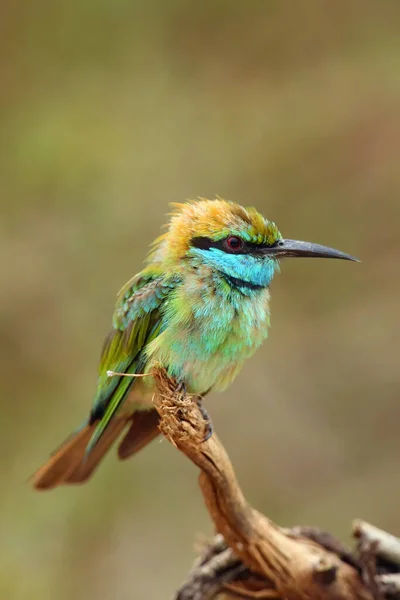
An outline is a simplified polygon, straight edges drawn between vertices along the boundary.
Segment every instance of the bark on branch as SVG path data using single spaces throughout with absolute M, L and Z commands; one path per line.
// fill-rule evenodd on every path
M 153 373 L 157 386 L 154 404 L 160 415 L 160 428 L 163 434 L 201 470 L 199 482 L 206 506 L 214 523 L 218 535 L 204 556 L 195 566 L 187 581 L 176 595 L 175 600 L 207 600 L 223 592 L 226 598 L 273 598 L 285 600 L 367 600 L 400 597 L 400 582 L 397 574 L 400 570 L 400 540 L 360 521 L 354 524 L 354 533 L 359 541 L 355 554 L 328 534 L 312 528 L 283 529 L 249 505 L 240 488 L 227 453 L 215 434 L 205 442 L 205 422 L 195 398 L 185 394 L 162 368 L 156 368 Z

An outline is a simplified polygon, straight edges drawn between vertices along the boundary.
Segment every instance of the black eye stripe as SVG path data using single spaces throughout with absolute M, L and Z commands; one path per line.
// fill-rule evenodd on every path
M 213 242 L 210 238 L 204 237 L 196 237 L 191 239 L 191 245 L 197 248 L 202 249 L 208 250 L 212 247 L 216 247 L 220 248 L 220 242 Z
M 197 248 L 208 250 L 212 248 L 216 248 L 228 253 L 237 254 L 257 254 L 257 252 L 272 247 L 271 245 L 260 243 L 262 244 L 258 244 L 249 242 L 244 242 L 243 245 L 236 250 L 227 247 L 226 242 L 227 238 L 217 241 L 211 239 L 206 237 L 194 237 L 191 241 L 191 245 Z

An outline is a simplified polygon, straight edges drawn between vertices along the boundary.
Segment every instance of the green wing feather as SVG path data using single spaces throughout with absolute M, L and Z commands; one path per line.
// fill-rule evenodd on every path
M 100 363 L 97 390 L 94 400 L 91 419 L 99 421 L 86 450 L 87 454 L 92 450 L 99 440 L 110 422 L 124 401 L 135 382 L 135 378 L 125 377 L 109 377 L 106 372 L 110 370 L 127 374 L 144 372 L 146 358 L 143 352 L 144 347 L 158 336 L 163 327 L 161 306 L 168 294 L 180 283 L 180 277 L 176 275 L 166 277 L 158 266 L 150 265 L 126 284 L 119 293 L 114 314 L 113 327 L 104 344 Z

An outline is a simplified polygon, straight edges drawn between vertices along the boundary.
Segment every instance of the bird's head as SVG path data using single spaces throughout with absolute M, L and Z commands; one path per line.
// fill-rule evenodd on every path
M 275 224 L 264 217 L 253 207 L 243 207 L 235 203 L 219 198 L 212 200 L 201 198 L 184 204 L 173 204 L 173 210 L 166 232 L 156 240 L 149 258 L 152 262 L 165 261 L 175 263 L 187 261 L 194 267 L 207 266 L 227 279 L 233 286 L 251 290 L 267 287 L 271 281 L 282 257 L 316 257 L 358 260 L 335 249 L 311 243 L 284 239 Z

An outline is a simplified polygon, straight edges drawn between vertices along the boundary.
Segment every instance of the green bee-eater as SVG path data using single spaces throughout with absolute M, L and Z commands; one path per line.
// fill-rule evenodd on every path
M 270 321 L 269 302 L 269 286 L 282 257 L 317 257 L 357 260 L 339 251 L 313 243 L 283 239 L 275 224 L 265 218 L 253 208 L 247 208 L 219 198 L 214 200 L 201 199 L 175 205 L 167 231 L 154 242 L 145 268 L 128 282 L 119 293 L 113 318 L 113 325 L 103 347 L 96 390 L 90 415 L 82 428 L 70 437 L 34 475 L 34 486 L 38 489 L 48 489 L 63 483 L 79 483 L 87 480 L 111 445 L 121 436 L 118 454 L 123 460 L 136 452 L 158 434 L 158 416 L 152 404 L 154 384 L 151 376 L 137 378 L 109 375 L 109 371 L 127 374 L 144 374 L 150 372 L 155 362 L 164 366 L 169 374 L 184 385 L 188 393 L 203 395 L 212 389 L 221 391 L 234 380 L 245 360 L 251 356 L 267 336 Z

